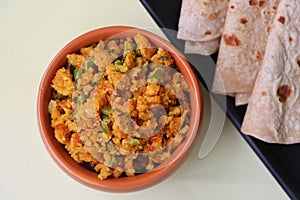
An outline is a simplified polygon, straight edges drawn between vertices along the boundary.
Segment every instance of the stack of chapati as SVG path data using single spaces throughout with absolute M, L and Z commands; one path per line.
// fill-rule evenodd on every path
M 247 109 L 242 126 L 242 132 L 253 136 L 267 142 L 274 143 L 291 144 L 300 142 L 300 99 L 299 95 L 300 91 L 300 0 L 229 0 L 227 12 L 224 26 L 219 29 L 221 33 L 221 38 L 215 76 L 212 90 L 217 93 L 221 93 L 235 96 L 237 106 L 238 105 L 249 103 Z M 216 3 L 218 1 L 206 1 Z
M 221 36 L 226 14 L 227 12 L 228 0 L 183 0 L 181 10 L 178 28 L 178 33 L 177 37 L 180 39 L 186 40 L 185 45 L 185 53 L 196 53 L 204 55 L 209 55 L 214 53 L 218 50 Z

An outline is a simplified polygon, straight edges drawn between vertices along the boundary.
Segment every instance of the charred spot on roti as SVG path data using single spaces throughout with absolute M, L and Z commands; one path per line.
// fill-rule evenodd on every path
M 259 7 L 262 7 L 264 5 L 265 1 L 259 1 Z
M 208 2 L 203 2 L 203 5 L 206 6 L 210 5 L 210 3 Z
M 280 16 L 278 19 L 278 22 L 282 23 L 280 24 L 285 24 L 285 17 L 284 16 Z
M 277 10 L 277 7 L 275 6 L 273 6 L 273 10 Z
M 288 85 L 283 85 L 278 88 L 276 93 L 278 98 L 281 103 L 285 103 L 289 96 L 291 95 L 292 91 L 290 86 Z
M 245 24 L 249 21 L 245 18 L 241 18 L 240 21 L 240 23 Z
M 252 6 L 258 5 L 257 4 L 257 0 L 249 0 L 249 5 Z
M 254 6 L 258 5 L 260 7 L 264 6 L 265 2 L 264 0 L 258 0 L 260 1 L 256 0 L 249 0 L 249 4 L 250 6 Z
M 261 60 L 261 53 L 259 52 L 255 52 L 255 56 L 257 60 Z
M 196 44 L 196 42 L 194 41 L 190 41 L 190 44 L 193 46 L 197 45 Z
M 235 5 L 231 5 L 230 7 L 231 9 L 235 9 Z
M 271 31 L 271 27 L 269 25 L 267 28 L 267 32 L 270 32 Z
M 262 96 L 266 96 L 267 95 L 266 91 L 262 91 L 261 95 L 262 93 Z
M 224 34 L 223 37 L 224 41 L 227 46 L 240 46 L 241 44 L 241 42 L 237 36 L 233 34 L 232 35 Z
M 289 37 L 289 42 L 293 42 L 293 38 L 291 37 Z
M 213 20 L 219 19 L 218 18 L 221 12 L 221 10 L 216 11 L 218 12 L 213 13 L 208 16 L 208 19 Z
M 290 5 L 289 4 L 285 4 L 285 7 L 290 7 Z
M 211 35 L 213 33 L 211 31 L 207 31 L 206 30 L 205 35 Z
M 300 59 L 298 60 L 297 61 L 298 67 L 300 67 Z

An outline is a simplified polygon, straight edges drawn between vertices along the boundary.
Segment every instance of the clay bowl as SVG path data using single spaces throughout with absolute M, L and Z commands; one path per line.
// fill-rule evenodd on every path
M 154 34 L 144 30 L 131 27 L 119 26 L 113 26 L 111 27 L 106 27 L 93 30 L 82 35 L 73 40 L 61 49 L 49 65 L 44 74 L 41 80 L 38 93 L 37 108 L 38 123 L 41 136 L 45 146 L 51 156 L 57 165 L 68 175 L 79 182 L 89 187 L 103 191 L 112 192 L 129 192 L 144 189 L 154 185 L 166 179 L 180 167 L 188 156 L 192 149 L 198 137 L 201 127 L 203 112 L 202 92 L 195 74 L 190 66 L 179 51 L 175 47 L 165 40 Z M 51 128 L 50 117 L 48 111 L 48 104 L 50 100 L 52 88 L 50 86 L 55 74 L 58 69 L 67 63 L 66 55 L 70 53 L 78 52 L 81 48 L 111 37 L 120 34 L 132 37 L 138 33 L 143 34 L 154 44 L 171 52 L 178 68 L 189 84 L 191 89 L 190 96 L 191 106 L 192 110 L 190 124 L 190 128 L 183 141 L 172 154 L 170 158 L 162 164 L 162 166 L 150 172 L 143 173 L 132 177 L 111 178 L 104 180 L 98 179 L 96 173 L 84 167 L 73 160 L 62 145 L 55 139 L 53 129 Z

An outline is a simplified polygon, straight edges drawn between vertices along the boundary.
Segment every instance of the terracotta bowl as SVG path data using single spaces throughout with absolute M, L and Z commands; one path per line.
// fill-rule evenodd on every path
M 192 69 L 188 63 L 177 49 L 167 41 L 156 35 L 147 31 L 131 27 L 117 26 L 113 26 L 98 29 L 91 31 L 80 36 L 73 40 L 60 50 L 49 65 L 44 74 L 41 80 L 38 94 L 37 107 L 38 123 L 41 136 L 45 146 L 52 158 L 63 171 L 79 182 L 89 187 L 103 191 L 114 192 L 129 192 L 144 189 L 154 185 L 162 181 L 171 175 L 185 160 L 188 156 L 198 137 L 202 122 L 203 110 L 202 93 L 196 76 Z M 48 104 L 50 100 L 52 88 L 50 87 L 51 81 L 54 77 L 56 71 L 67 63 L 66 55 L 70 53 L 78 52 L 81 48 L 102 40 L 109 38 L 114 35 L 119 34 L 131 37 L 138 33 L 143 34 L 153 43 L 158 46 L 171 52 L 175 60 L 177 66 L 189 84 L 191 89 L 191 93 L 190 98 L 192 110 L 190 124 L 190 128 L 182 143 L 177 148 L 168 160 L 158 169 L 131 177 L 110 178 L 105 180 L 98 179 L 96 173 L 87 169 L 73 160 L 62 145 L 55 139 L 53 130 L 51 127 L 51 120 L 48 111 Z

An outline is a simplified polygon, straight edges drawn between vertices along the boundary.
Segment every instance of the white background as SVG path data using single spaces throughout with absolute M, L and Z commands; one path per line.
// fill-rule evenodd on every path
M 1 70 L 0 87 L 1 91 L 0 112 L 1 129 L 0 148 L 1 155 L 0 186 L 0 199 L 7 200 L 14 199 L 45 199 L 123 199 L 146 199 L 233 199 L 287 199 L 287 196 L 240 135 L 233 127 L 230 122 L 226 121 L 222 136 L 209 156 L 202 160 L 197 159 L 199 142 L 185 164 L 173 175 L 165 181 L 151 188 L 139 192 L 122 194 L 112 194 L 94 190 L 80 184 L 69 177 L 56 165 L 48 154 L 43 144 L 37 127 L 36 106 L 38 88 L 41 77 L 47 66 L 58 51 L 69 41 L 83 33 L 96 28 L 112 25 L 128 25 L 143 28 L 158 27 L 139 1 L 133 0 L 120 1 L 114 0 L 105 1 L 101 0 L 53 0 L 49 1 L 41 0 L 0 0 L 0 42 Z

